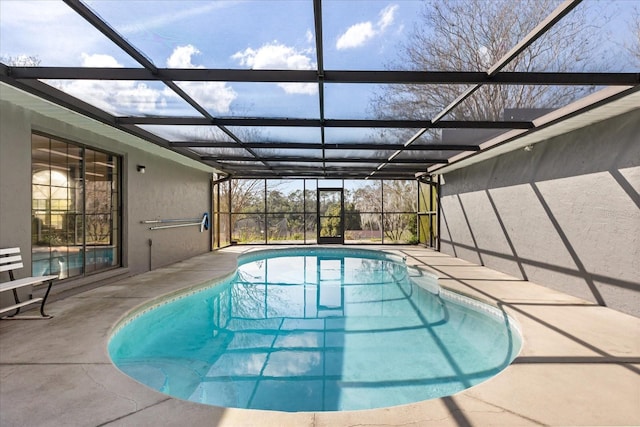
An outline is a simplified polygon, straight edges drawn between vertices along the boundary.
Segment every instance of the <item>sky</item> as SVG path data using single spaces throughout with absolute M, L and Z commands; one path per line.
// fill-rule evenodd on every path
M 191 68 L 293 69 L 312 70 L 317 68 L 312 0 L 255 1 L 143 1 L 87 0 L 86 4 L 147 57 L 158 67 Z M 36 56 L 42 66 L 141 67 L 61 1 L 50 0 L 34 1 L 0 0 L 0 58 Z M 396 61 L 399 47 L 411 31 L 423 6 L 420 0 L 326 0 L 322 2 L 323 20 L 324 68 L 328 70 L 384 70 Z M 285 117 L 308 118 L 318 117 L 318 84 L 286 83 L 182 82 L 178 85 L 215 116 Z M 89 102 L 115 115 L 155 115 L 199 116 L 188 104 L 160 82 L 114 81 L 53 81 L 47 82 L 73 95 L 90 96 Z M 371 118 L 369 104 L 372 96 L 379 88 L 375 85 L 334 85 L 325 85 L 325 114 L 326 118 L 353 119 Z M 616 1 L 616 20 L 638 0 Z
M 89 1 L 85 3 L 159 67 L 190 68 L 298 69 L 311 70 L 317 67 L 312 1 L 254 1 Z M 62 2 L 52 1 L 27 2 L 12 0 L 1 0 L 1 38 L 0 53 L 3 57 L 38 56 L 42 65 L 98 67 L 140 67 Z M 358 1 L 328 1 L 323 4 L 325 69 L 384 69 L 421 6 L 419 1 Z M 214 115 L 227 116 L 234 115 L 313 118 L 318 116 L 317 84 L 289 83 L 276 84 L 256 83 L 217 83 L 183 82 L 179 85 Z M 57 86 L 71 93 L 92 93 L 95 105 L 117 114 L 152 114 L 156 111 L 193 115 L 189 106 L 161 84 L 149 82 L 58 82 Z M 360 103 L 367 104 L 373 85 L 352 89 L 358 96 Z M 333 114 L 340 114 L 341 101 L 333 105 Z M 341 89 L 336 89 L 328 97 L 340 98 Z M 330 101 L 326 107 L 330 113 L 332 106 Z

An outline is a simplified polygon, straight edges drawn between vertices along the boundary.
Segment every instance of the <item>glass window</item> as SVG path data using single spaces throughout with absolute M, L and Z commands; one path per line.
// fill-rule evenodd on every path
M 246 244 L 261 244 L 265 243 L 265 222 L 263 214 L 248 214 L 240 213 L 240 214 L 231 214 L 232 232 L 232 240 L 235 241 Z
M 297 243 L 304 243 L 304 214 L 293 214 L 289 213 L 285 214 L 275 214 L 267 213 L 267 237 L 268 243 L 286 243 L 290 244 Z
M 305 243 L 310 243 L 312 244 L 317 243 L 317 195 L 316 197 L 317 189 L 317 180 L 313 179 L 304 180 L 304 197 L 305 219 Z
M 274 213 L 304 213 L 304 205 L 303 182 L 300 180 L 267 180 L 267 211 Z
M 261 179 L 244 179 L 231 181 L 231 214 L 230 219 L 231 237 L 232 241 L 250 244 L 253 243 L 261 244 L 266 242 L 264 210 L 265 212 L 265 181 Z
M 221 233 L 218 248 L 232 243 L 245 244 L 317 244 L 318 226 L 322 237 L 327 237 L 338 231 L 333 229 L 336 221 L 343 225 L 344 244 L 412 244 L 418 242 L 418 185 L 416 180 L 339 180 L 295 179 L 284 180 L 245 179 L 219 183 L 220 195 L 218 199 L 214 196 L 214 218 L 221 218 L 220 230 L 222 234 L 222 219 L 227 217 L 229 222 L 223 227 L 227 233 L 231 230 L 231 242 L 224 240 Z M 343 195 L 344 211 L 339 217 L 329 215 L 326 211 L 318 212 L 318 191 L 328 191 L 333 189 Z M 227 204 L 229 189 L 231 187 L 230 210 Z M 326 207 L 336 200 L 328 200 Z
M 304 243 L 304 223 L 305 219 L 304 212 L 304 193 L 302 180 L 267 180 L 267 227 L 268 233 L 267 238 L 268 242 L 281 243 Z
M 382 218 L 384 235 L 384 239 L 383 243 L 417 243 L 417 181 L 399 180 L 385 180 L 382 187 L 383 193 L 383 214 Z
M 32 138 L 32 271 L 34 275 L 59 274 L 60 279 L 78 276 L 120 265 L 119 182 L 119 159 L 113 155 L 33 133 Z

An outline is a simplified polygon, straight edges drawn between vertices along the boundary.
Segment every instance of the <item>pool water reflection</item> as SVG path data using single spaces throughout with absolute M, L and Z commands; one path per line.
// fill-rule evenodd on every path
M 434 287 L 420 285 L 428 276 L 422 271 L 407 268 L 401 260 L 379 252 L 332 249 L 296 250 L 270 250 L 244 257 L 233 280 L 210 287 L 161 305 L 134 318 L 116 331 L 109 344 L 111 357 L 119 369 L 146 385 L 173 396 L 202 403 L 230 407 L 294 411 L 333 411 L 385 407 L 449 395 L 486 380 L 508 366 L 520 349 L 520 339 L 509 318 L 500 311 Z

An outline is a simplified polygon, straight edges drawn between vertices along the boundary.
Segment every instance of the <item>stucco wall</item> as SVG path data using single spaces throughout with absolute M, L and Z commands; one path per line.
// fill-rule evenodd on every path
M 640 169 L 640 109 L 626 114 L 534 145 L 532 151 L 518 150 L 444 175 L 445 183 L 442 188 L 441 244 L 443 252 L 508 273 L 522 279 L 529 280 L 640 317 Z
M 157 157 L 142 154 L 133 160 L 129 155 L 128 168 L 129 179 L 125 196 L 128 218 L 127 242 L 131 252 L 129 256 L 130 268 L 140 271 L 148 270 L 150 261 L 152 269 L 184 259 L 209 250 L 210 234 L 206 232 L 201 233 L 199 227 L 195 226 L 156 230 L 148 230 L 153 225 L 141 224 L 142 220 L 169 219 L 200 219 L 205 212 L 210 213 L 210 174 L 187 168 Z M 138 164 L 144 165 L 146 169 L 144 175 L 135 171 Z M 148 243 L 151 238 L 152 242 L 151 248 Z
M 123 233 L 124 263 L 131 274 L 147 271 L 150 265 L 153 269 L 206 252 L 210 247 L 210 232 L 201 233 L 197 226 L 153 231 L 149 230 L 149 225 L 140 224 L 142 220 L 161 219 L 200 218 L 204 212 L 210 212 L 210 172 L 178 163 L 84 129 L 59 121 L 5 101 L 0 101 L 0 247 L 21 246 L 26 266 L 30 266 L 31 234 L 31 133 L 34 130 L 123 156 Z M 146 166 L 146 174 L 138 173 L 135 167 L 140 164 Z M 31 268 L 27 267 L 21 276 L 28 274 Z M 149 238 L 154 242 L 150 251 Z M 1 281 L 7 280 L 3 272 Z

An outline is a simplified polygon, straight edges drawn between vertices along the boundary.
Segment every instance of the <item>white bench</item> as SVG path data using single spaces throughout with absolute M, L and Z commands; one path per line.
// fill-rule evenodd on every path
M 16 304 L 0 308 L 0 315 L 8 312 L 15 311 L 15 313 L 0 318 L 4 319 L 23 319 L 27 318 L 46 319 L 53 317 L 44 313 L 44 306 L 52 286 L 53 282 L 59 276 L 53 275 L 15 279 L 13 271 L 23 267 L 22 258 L 20 254 L 20 248 L 2 248 L 0 251 L 0 272 L 7 271 L 11 280 L 0 284 L 0 292 L 11 290 Z M 45 296 L 36 298 L 30 297 L 30 299 L 21 302 L 18 296 L 17 289 L 28 286 L 46 285 L 48 285 Z M 22 316 L 16 317 L 19 313 L 22 307 L 28 306 L 36 303 L 40 303 L 40 312 L 41 316 Z

